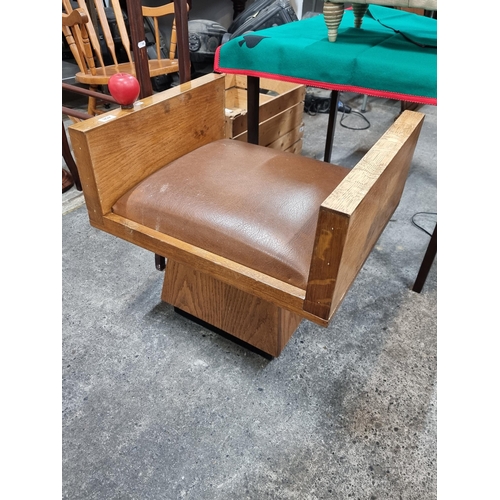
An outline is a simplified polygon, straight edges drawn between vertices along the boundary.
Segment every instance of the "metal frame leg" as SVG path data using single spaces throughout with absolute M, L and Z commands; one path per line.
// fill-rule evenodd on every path
M 339 92 L 335 90 L 331 92 L 330 106 L 329 117 L 327 127 L 327 133 L 325 145 L 324 161 L 328 163 L 330 162 L 335 129 L 337 113 L 338 110 Z
M 426 280 L 427 276 L 434 261 L 437 251 L 437 224 L 436 224 L 429 243 L 418 273 L 416 280 L 413 287 L 414 292 L 420 293 Z

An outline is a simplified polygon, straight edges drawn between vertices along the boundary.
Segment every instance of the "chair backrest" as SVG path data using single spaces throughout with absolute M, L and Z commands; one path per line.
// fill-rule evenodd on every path
M 81 9 L 76 9 L 67 14 L 62 12 L 62 30 L 72 54 L 80 70 L 93 74 L 95 73 L 95 65 L 92 50 L 89 39 L 88 28 L 88 15 Z
M 173 1 L 172 3 L 166 4 L 162 6 L 152 7 L 142 6 L 142 15 L 152 19 L 154 27 L 153 32 L 155 40 L 155 51 L 157 55 L 157 59 L 161 59 L 161 55 L 163 48 L 161 38 L 161 33 L 159 25 L 159 18 L 165 16 L 174 16 L 175 10 Z M 168 55 L 169 59 L 176 59 L 177 37 L 175 18 L 173 18 L 171 30 L 170 42 L 169 46 Z

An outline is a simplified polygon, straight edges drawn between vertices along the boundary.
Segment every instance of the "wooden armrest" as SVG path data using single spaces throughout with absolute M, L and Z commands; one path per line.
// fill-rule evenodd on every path
M 402 194 L 424 117 L 422 113 L 405 111 L 322 204 L 320 209 L 314 247 L 304 305 L 305 310 L 327 320 L 334 314 L 398 205 Z

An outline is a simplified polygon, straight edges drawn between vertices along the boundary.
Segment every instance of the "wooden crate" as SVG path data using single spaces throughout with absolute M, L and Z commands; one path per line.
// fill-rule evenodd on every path
M 306 86 L 269 79 L 260 78 L 259 109 L 259 144 L 268 147 L 300 154 L 302 149 L 302 142 L 304 125 L 303 120 L 304 99 L 305 99 Z M 226 137 L 238 140 L 247 141 L 247 76 L 233 75 L 226 75 L 225 79 L 226 87 L 225 105 L 226 109 Z
M 413 13 L 424 16 L 425 11 L 423 8 L 419 8 L 401 7 L 394 7 L 398 10 L 401 10 L 406 12 Z

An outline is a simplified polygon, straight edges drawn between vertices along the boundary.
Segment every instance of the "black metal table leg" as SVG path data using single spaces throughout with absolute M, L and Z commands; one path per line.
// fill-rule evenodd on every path
M 259 144 L 259 102 L 260 80 L 258 77 L 248 76 L 247 79 L 247 143 Z
M 427 248 L 424 258 L 422 262 L 415 282 L 413 287 L 413 291 L 420 293 L 426 280 L 427 276 L 434 261 L 437 251 L 437 224 L 436 224 Z
M 327 128 L 327 133 L 325 145 L 324 161 L 329 163 L 331 159 L 331 155 L 334 135 L 337 113 L 338 108 L 339 92 L 337 91 L 331 91 L 330 107 L 329 116 Z

